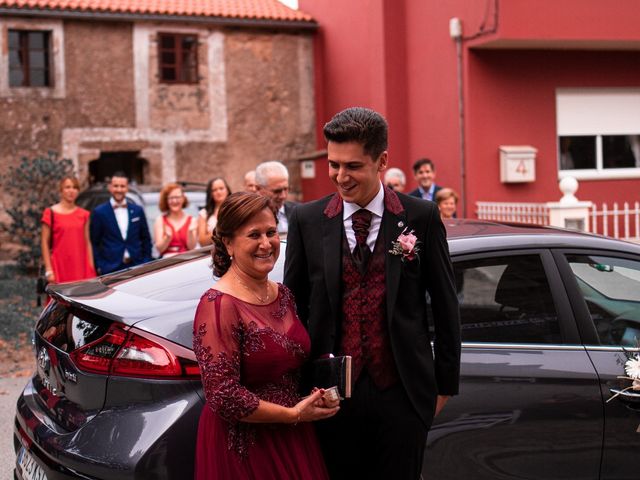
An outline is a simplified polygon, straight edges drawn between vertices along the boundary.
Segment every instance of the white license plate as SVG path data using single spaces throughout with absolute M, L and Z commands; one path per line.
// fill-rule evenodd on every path
M 23 479 L 28 480 L 47 480 L 45 473 L 32 456 L 23 446 L 21 448 L 17 456 L 17 464 L 19 468 Z

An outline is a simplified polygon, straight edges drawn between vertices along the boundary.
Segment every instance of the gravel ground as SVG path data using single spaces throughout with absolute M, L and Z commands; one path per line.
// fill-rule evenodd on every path
M 37 306 L 35 291 L 35 278 L 25 274 L 17 267 L 11 264 L 0 264 L 0 479 L 12 479 L 15 459 L 13 444 L 13 422 L 16 400 L 35 368 L 35 357 L 31 344 L 31 330 L 42 308 Z
M 32 369 L 34 358 L 31 345 L 31 332 L 35 321 L 38 317 L 42 307 L 37 306 L 37 299 L 35 293 L 35 278 L 27 275 L 17 267 L 11 264 L 1 264 L 0 269 L 0 377 L 6 377 L 27 376 Z

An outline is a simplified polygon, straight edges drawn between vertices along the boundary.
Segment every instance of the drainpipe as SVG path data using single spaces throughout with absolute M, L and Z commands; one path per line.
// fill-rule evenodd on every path
M 460 163 L 461 187 L 460 197 L 462 205 L 462 217 L 467 218 L 466 175 L 465 138 L 465 117 L 463 87 L 463 74 L 462 25 L 459 18 L 455 17 L 450 19 L 449 26 L 450 36 L 456 43 L 457 75 L 459 123 L 459 141 Z

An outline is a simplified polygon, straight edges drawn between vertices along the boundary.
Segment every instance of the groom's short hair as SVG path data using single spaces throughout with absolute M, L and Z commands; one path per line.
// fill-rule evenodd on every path
M 338 113 L 324 126 L 323 131 L 326 140 L 330 142 L 340 143 L 355 142 L 362 145 L 364 153 L 372 157 L 374 161 L 387 149 L 388 141 L 388 126 L 386 121 L 383 116 L 373 110 L 362 107 L 350 107 Z

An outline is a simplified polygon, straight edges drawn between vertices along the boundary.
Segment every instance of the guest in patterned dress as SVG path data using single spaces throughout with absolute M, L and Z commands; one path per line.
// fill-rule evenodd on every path
M 339 408 L 336 402 L 324 400 L 322 390 L 314 390 L 308 397 L 300 399 L 298 391 L 300 367 L 308 357 L 310 340 L 296 313 L 291 293 L 287 288 L 268 279 L 279 255 L 280 246 L 275 215 L 266 197 L 253 193 L 242 193 L 230 195 L 220 208 L 217 225 L 213 237 L 215 247 L 212 252 L 215 276 L 221 277 L 214 287 L 203 294 L 195 315 L 193 348 L 200 366 L 206 403 L 200 418 L 196 448 L 195 479 L 327 479 L 327 472 L 311 421 L 328 418 L 336 414 Z

